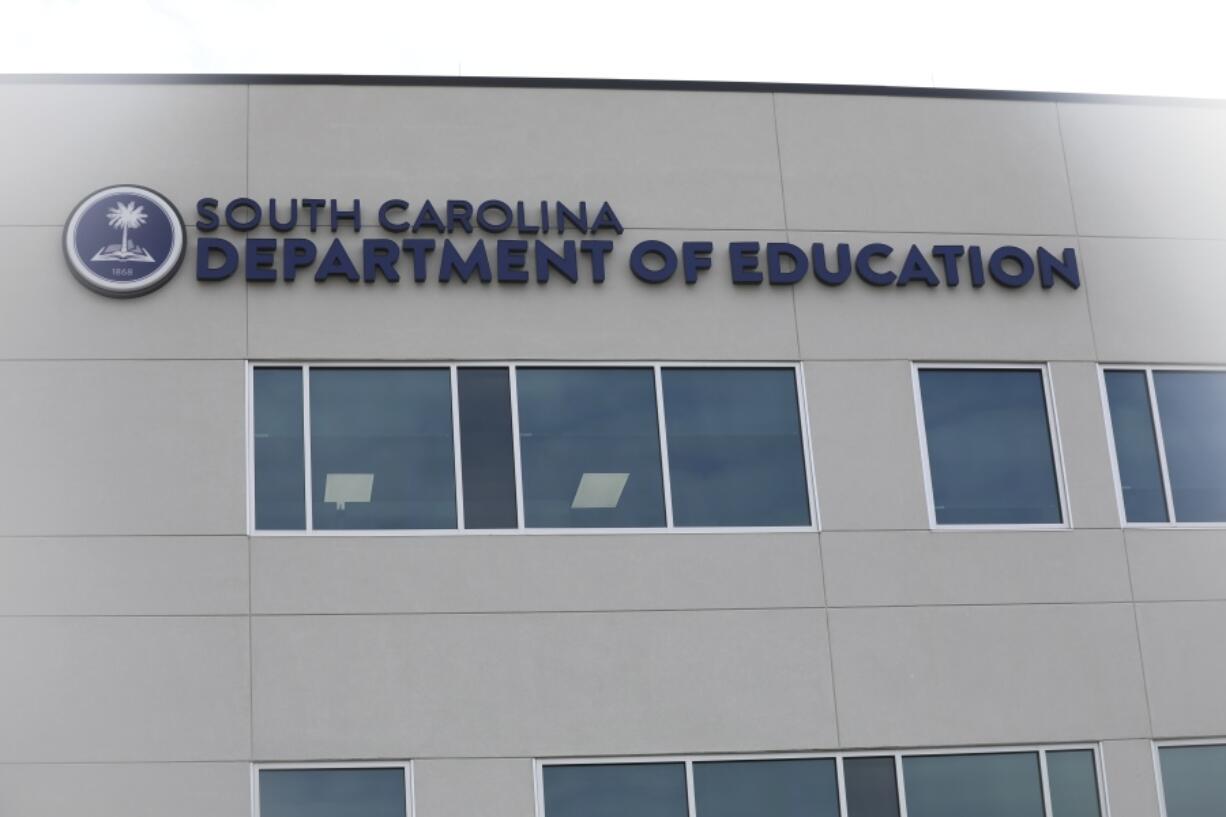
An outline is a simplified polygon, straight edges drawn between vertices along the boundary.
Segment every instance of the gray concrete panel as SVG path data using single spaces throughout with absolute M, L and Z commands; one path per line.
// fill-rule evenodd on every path
M 245 532 L 244 369 L 242 362 L 64 361 L 60 362 L 0 362 L 0 416 L 5 420 L 0 426 L 0 494 L 4 503 L 0 529 L 2 535 L 239 534 Z
M 785 287 L 732 285 L 727 250 L 730 241 L 763 239 L 762 233 L 629 231 L 613 238 L 615 249 L 606 259 L 606 281 L 599 285 L 592 283 L 587 262 L 580 258 L 580 283 L 574 284 L 555 274 L 547 284 L 438 282 L 442 238 L 427 263 L 430 280 L 414 284 L 408 258 L 399 261 L 401 282 L 352 283 L 343 279 L 270 284 L 249 289 L 251 358 L 393 359 L 730 360 L 796 360 L 798 356 L 792 297 Z M 645 284 L 630 273 L 629 260 L 634 244 L 651 238 L 678 245 L 684 240 L 713 242 L 712 266 L 695 285 L 687 286 L 679 270 L 666 284 Z M 343 235 L 344 244 L 360 264 L 362 233 Z M 465 256 L 472 246 L 472 237 L 452 237 Z M 495 246 L 487 237 L 486 249 L 494 264 Z M 214 286 L 243 287 L 237 278 Z M 547 243 L 561 251 L 557 236 Z
M 479 201 L 496 198 L 512 202 L 610 203 L 626 227 L 721 229 L 784 227 L 771 99 L 768 95 L 542 89 L 328 87 L 256 86 L 251 88 L 251 191 L 259 199 L 322 196 L 353 200 L 375 207 L 386 198 L 403 198 L 416 205 L 428 198 L 440 209 L 449 198 Z
M 1182 602 L 1178 603 L 1146 603 L 1137 605 L 1137 615 L 1153 724 L 1153 735 L 1158 738 L 1215 737 L 1226 733 L 1226 705 L 1223 701 L 1222 678 L 1226 676 L 1226 650 L 1222 650 L 1222 634 L 1226 629 L 1226 602 Z
M 1054 104 L 982 100 L 925 99 L 875 96 L 776 94 L 776 103 L 788 222 L 790 229 L 994 233 L 1074 233 L 1073 219 Z
M 1127 601 L 1131 599 L 1122 535 L 1119 531 L 1085 530 L 1053 532 L 1006 531 L 874 532 L 831 532 L 822 535 L 823 558 L 830 605 L 841 606 L 1060 603 Z
M 1226 600 L 1226 530 L 1146 529 L 1131 528 L 1124 531 L 1135 599 L 1142 601 Z
M 528 817 L 535 814 L 535 798 L 532 760 L 527 758 L 461 759 L 428 759 L 414 762 L 415 817 Z
M 1226 140 L 1226 111 L 1220 107 L 1060 103 L 1059 113 L 1079 231 L 1084 235 L 1199 237 L 1226 238 L 1226 164 L 1220 147 Z
M 830 610 L 831 647 L 841 736 L 844 746 L 928 746 L 1075 741 L 1142 736 L 1148 733 L 1145 695 L 1132 608 L 1126 604 L 1096 605 L 1055 605 L 871 608 Z
M 1222 318 L 1221 305 L 1226 299 L 1226 278 L 1219 273 L 1226 250 L 1226 241 L 1199 241 L 1083 238 L 1082 247 L 1088 282 L 1089 301 L 1098 358 L 1104 362 L 1135 363 L 1226 364 L 1226 331 Z
M 0 538 L 0 615 L 191 615 L 244 614 L 248 612 L 248 550 L 246 537 L 32 537 Z
M 946 287 L 943 265 L 929 257 L 941 286 L 911 283 L 904 287 L 870 285 L 855 275 L 839 286 L 822 285 L 813 274 L 793 286 L 802 359 L 905 359 L 939 361 L 1033 361 L 1094 359 L 1094 346 L 1088 316 L 1087 288 L 1094 288 L 1083 268 L 1081 288 L 1075 290 L 1059 280 L 1052 289 L 1042 289 L 1037 276 L 1022 288 L 1005 288 L 989 278 L 983 288 L 972 287 L 968 262 L 965 255 L 959 263 L 959 286 Z M 927 255 L 934 245 L 979 245 L 987 256 L 999 246 L 1016 246 L 1032 254 L 1041 246 L 1058 256 L 1065 247 L 1079 251 L 1077 239 L 1061 236 L 864 233 L 811 233 L 792 230 L 788 240 L 811 255 L 813 243 L 823 243 L 831 270 L 837 268 L 836 245 L 850 243 L 853 266 L 858 248 L 880 241 L 894 248 L 889 262 L 874 261 L 875 270 L 898 272 L 912 244 Z
M 754 751 L 835 745 L 835 734 L 824 620 L 821 611 L 739 611 L 727 612 L 586 613 L 487 615 L 257 617 L 253 622 L 255 755 L 269 760 L 350 757 L 609 755 L 710 751 Z
M 248 624 L 245 618 L 114 617 L 108 618 L 0 618 L 0 644 L 4 644 L 5 660 L 0 665 L 0 733 L 21 739 L 0 741 L 0 762 L 86 762 L 240 760 L 248 758 L 250 734 Z
M 250 766 L 245 763 L 163 763 L 133 764 L 0 764 L 0 814 L 16 817 L 65 817 L 70 814 L 98 817 L 251 817 Z
M 0 108 L 21 126 L 4 128 L 0 136 L 0 156 L 6 157 L 0 185 L 0 225 L 52 225 L 62 227 L 74 206 L 92 192 L 108 185 L 130 183 L 154 188 L 170 199 L 190 222 L 197 198 L 210 195 L 225 199 L 244 194 L 246 183 L 246 87 L 241 85 L 91 83 L 86 85 L 6 83 L 0 86 Z
M 905 362 L 809 363 L 804 365 L 818 498 L 824 530 L 928 529 L 929 525 L 910 366 Z
M 0 359 L 91 358 L 244 358 L 246 354 L 246 294 L 241 286 L 221 287 L 199 285 L 195 280 L 195 229 L 187 229 L 185 260 L 174 278 L 154 293 L 133 299 L 110 298 L 89 290 L 73 276 L 63 255 L 62 226 L 34 228 L 0 227 L 0 246 L 4 246 L 9 263 L 0 271 L 4 297 L 0 299 Z
M 648 610 L 734 608 L 811 607 L 823 604 L 818 535 L 811 534 L 619 535 L 475 536 L 377 538 L 252 537 L 253 605 L 256 613 L 363 613 Z
M 1159 814 L 1158 795 L 1152 744 L 1149 740 L 1123 740 L 1119 741 L 1105 741 L 1100 744 L 1101 756 L 1109 806 L 1108 814 L 1112 817 L 1152 817 Z
M 1056 362 L 1050 366 L 1050 382 L 1063 458 L 1063 474 L 1072 526 L 1080 528 L 1118 528 L 1121 524 L 1097 365 L 1090 363 Z

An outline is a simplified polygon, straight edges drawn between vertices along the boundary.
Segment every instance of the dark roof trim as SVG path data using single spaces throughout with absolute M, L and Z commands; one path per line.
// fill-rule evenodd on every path
M 209 84 L 475 87 L 484 88 L 577 89 L 815 94 L 1032 101 L 1165 105 L 1198 105 L 1226 107 L 1226 99 L 1118 95 L 1110 94 L 835 84 L 671 80 L 438 76 L 294 74 L 0 74 L 0 84 Z

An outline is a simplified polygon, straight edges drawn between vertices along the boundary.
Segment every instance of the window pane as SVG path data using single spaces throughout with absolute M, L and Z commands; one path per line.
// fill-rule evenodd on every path
M 445 369 L 311 369 L 310 378 L 313 515 L 315 529 L 440 529 L 456 527 L 454 463 L 451 409 L 450 372 Z
M 943 524 L 1059 524 L 1062 520 L 1042 376 L 1039 370 L 948 370 L 924 369 L 919 374 L 936 521 Z
M 695 763 L 693 768 L 697 817 L 839 817 L 839 805 L 835 761 L 828 759 L 799 760 L 712 762 Z
M 519 368 L 517 383 L 526 527 L 663 527 L 665 522 L 658 429 L 653 370 L 642 368 Z
M 1226 810 L 1226 745 L 1202 746 L 1160 747 L 1159 754 L 1167 817 L 1221 817 Z
M 926 756 L 904 757 L 904 783 L 908 817 L 1044 817 L 1044 806 L 1037 753 L 1021 753 Z
M 544 792 L 545 817 L 687 817 L 688 805 L 684 765 L 679 763 L 657 763 L 653 764 L 624 764 L 547 766 L 542 769 Z
M 457 381 L 465 516 L 465 527 L 471 529 L 515 528 L 517 524 L 516 490 L 509 376 L 508 368 L 459 368 Z
M 404 772 L 402 768 L 379 768 L 375 769 L 295 769 L 259 770 L 260 817 L 406 817 L 406 798 Z
M 1100 810 L 1096 771 L 1092 750 L 1046 752 L 1052 817 L 1100 817 Z
M 674 520 L 677 526 L 804 526 L 810 524 L 808 496 L 795 375 L 793 369 L 695 369 L 665 369 L 662 373 Z
M 259 530 L 301 530 L 305 528 L 305 493 L 303 424 L 302 374 L 299 368 L 258 368 L 253 371 L 254 471 L 255 526 Z
M 1154 382 L 1174 505 L 1174 515 L 1177 522 L 1226 522 L 1226 372 L 1154 372 Z
M 844 759 L 844 778 L 848 817 L 897 817 L 899 813 L 898 797 L 894 757 L 858 757 Z
M 1129 522 L 1164 522 L 1168 520 L 1165 495 L 1145 373 L 1141 371 L 1107 371 L 1104 375 L 1108 397 L 1115 447 L 1126 517 Z

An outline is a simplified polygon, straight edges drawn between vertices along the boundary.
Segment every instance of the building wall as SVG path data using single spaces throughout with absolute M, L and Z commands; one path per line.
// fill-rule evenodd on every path
M 1225 278 L 1215 273 L 1226 251 L 1226 109 L 1214 106 L 683 91 L 254 85 L 0 84 L 0 108 L 15 115 L 0 138 L 0 535 L 0 814 L 239 817 L 250 813 L 250 762 L 414 758 L 418 817 L 533 815 L 533 757 L 1100 742 L 1114 817 L 1158 813 L 1149 739 L 1226 735 L 1220 634 L 1226 627 L 1226 535 L 1220 530 L 1122 530 L 1098 381 L 1097 363 L 1226 364 Z M 245 360 L 679 360 L 803 361 L 822 533 L 394 537 L 248 537 L 245 490 Z M 625 224 L 604 285 L 496 286 L 196 283 L 192 203 L 204 196 L 610 201 Z M 929 530 L 910 361 L 1050 361 L 1072 526 L 1063 531 L 937 532 Z M 735 287 L 718 259 L 701 287 L 644 284 L 624 273 L 629 246 L 642 239 L 729 241 L 756 240 L 1075 246 L 1084 278 L 1081 289 L 878 289 L 862 286 Z M 165 289 L 130 302 L 103 298 L 73 280 L 60 253 L 64 220 L 85 193 L 119 181 L 149 185 L 176 202 L 189 224 L 185 267 Z

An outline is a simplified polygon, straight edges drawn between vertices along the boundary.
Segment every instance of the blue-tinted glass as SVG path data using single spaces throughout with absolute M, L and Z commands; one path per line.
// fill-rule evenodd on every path
M 839 803 L 835 761 L 828 759 L 800 760 L 709 762 L 694 763 L 693 770 L 697 817 L 839 817 Z
M 656 763 L 652 764 L 624 764 L 547 766 L 543 768 L 544 817 L 688 817 L 688 803 L 684 765 L 679 763 Z
M 264 769 L 259 772 L 260 817 L 406 817 L 406 798 L 404 772 L 402 768 L 379 768 L 375 769 Z
M 525 524 L 530 527 L 663 527 L 665 522 L 654 377 L 652 369 L 626 368 L 530 368 L 517 370 L 517 384 Z
M 908 817 L 1045 817 L 1038 756 L 1035 752 L 1025 753 L 985 754 L 904 757 L 903 761 L 905 794 Z
M 1174 519 L 1179 522 L 1226 522 L 1226 372 L 1154 372 L 1154 381 L 1174 507 Z
M 447 369 L 343 369 L 311 368 L 310 385 L 313 518 L 315 529 L 440 529 L 456 527 L 454 463 L 451 408 L 450 373 Z
M 1222 817 L 1226 812 L 1226 746 L 1219 745 L 1203 746 L 1160 747 L 1159 754 L 1167 817 Z
M 509 376 L 508 368 L 459 368 L 457 386 L 458 394 L 465 519 L 465 528 L 474 529 L 516 528 L 517 524 L 516 490 Z
M 662 374 L 674 521 L 677 526 L 802 526 L 810 524 L 804 457 L 794 371 L 790 369 L 698 369 L 665 369 Z
M 1038 370 L 950 370 L 924 369 L 919 374 L 936 521 L 943 524 L 1059 524 L 1062 520 L 1042 376 Z
M 857 757 L 844 759 L 844 778 L 848 817 L 899 817 L 899 806 L 894 757 Z
M 1092 750 L 1047 751 L 1048 780 L 1052 812 L 1051 817 L 1100 817 L 1101 811 L 1099 801 L 1096 770 Z
M 302 374 L 299 368 L 256 368 L 253 374 L 255 528 L 262 530 L 302 530 L 305 526 L 305 512 Z
M 1108 397 L 1115 447 L 1126 517 L 1129 522 L 1168 522 L 1165 495 L 1145 373 L 1141 371 L 1107 371 L 1104 375 Z

